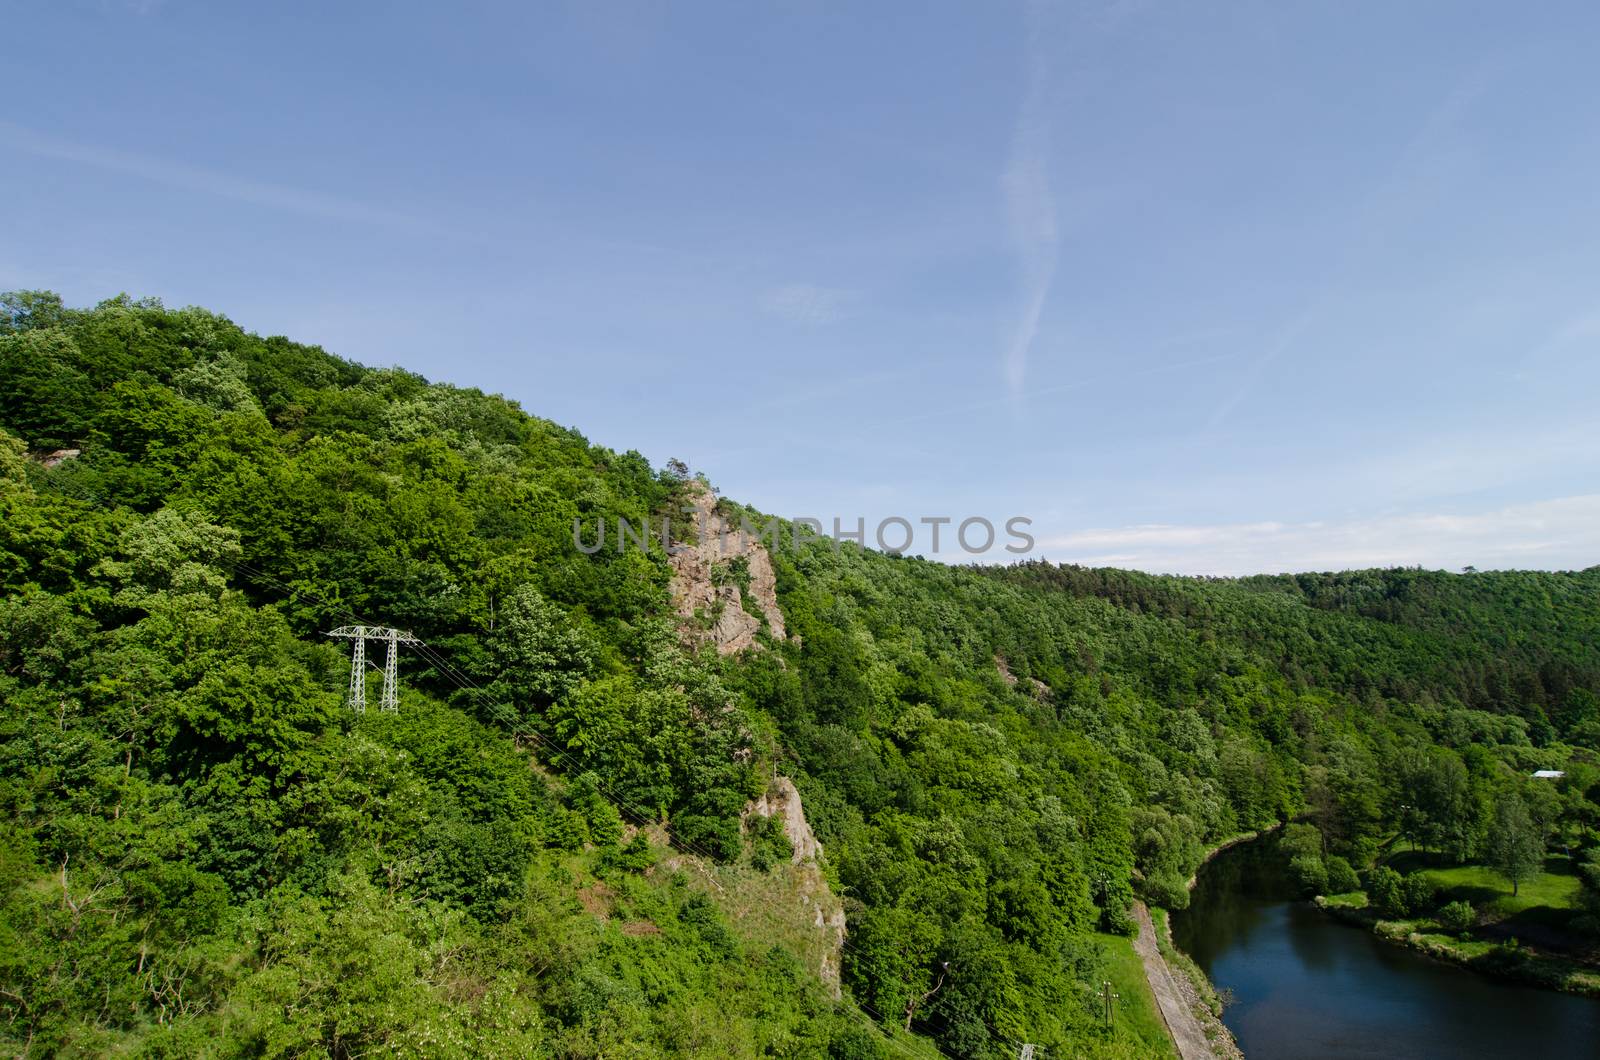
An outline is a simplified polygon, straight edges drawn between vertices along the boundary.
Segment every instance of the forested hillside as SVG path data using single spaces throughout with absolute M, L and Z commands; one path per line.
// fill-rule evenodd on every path
M 1592 851 L 1600 824 L 1600 573 L 1382 571 L 1224 580 L 1178 579 L 1041 564 L 973 570 L 785 536 L 770 555 L 787 635 L 723 657 L 675 614 L 662 550 L 579 550 L 572 526 L 675 517 L 695 484 L 683 467 L 604 449 L 501 398 L 344 361 L 315 347 L 247 334 L 219 315 L 122 298 L 79 311 L 44 293 L 5 295 L 0 320 L 0 830 L 0 1046 L 29 1055 L 468 1056 L 1013 1056 L 1025 1040 L 1047 1055 L 1143 1056 L 1151 1047 L 1101 1024 L 1106 934 L 1126 933 L 1135 895 L 1173 907 L 1209 842 L 1295 818 L 1315 824 L 1323 858 L 1363 869 L 1397 836 L 1465 858 L 1482 848 L 1504 805 L 1527 806 L 1544 842 Z M 839 999 L 817 974 L 804 931 L 761 926 L 747 898 L 783 905 L 787 841 L 741 813 L 780 773 L 795 780 L 848 918 Z M 399 712 L 347 709 L 348 646 L 323 634 L 353 622 L 409 629 L 428 647 L 402 656 Z M 1566 771 L 1560 782 L 1529 780 L 1538 767 Z M 763 518 L 724 498 L 725 516 Z

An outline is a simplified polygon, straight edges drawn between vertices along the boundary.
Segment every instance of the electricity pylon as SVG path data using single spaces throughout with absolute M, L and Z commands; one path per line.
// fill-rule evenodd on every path
M 371 627 L 357 625 L 339 627 L 327 636 L 353 640 L 352 665 L 347 703 L 357 714 L 364 713 L 366 704 L 365 689 L 366 664 L 365 655 L 366 640 L 371 639 L 387 642 L 387 651 L 384 669 L 384 681 L 379 710 L 394 713 L 398 708 L 397 652 L 399 644 L 422 644 L 421 640 L 408 632 L 386 627 Z

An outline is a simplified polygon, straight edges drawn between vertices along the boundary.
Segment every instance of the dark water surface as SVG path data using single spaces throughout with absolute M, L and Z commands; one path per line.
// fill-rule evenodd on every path
M 1600 1057 L 1600 1001 L 1499 982 L 1379 940 L 1365 929 L 1339 923 L 1307 904 L 1289 901 L 1269 847 L 1253 844 L 1225 852 L 1202 870 L 1189 910 L 1172 915 L 1174 941 L 1204 969 L 1218 988 L 1231 991 L 1235 999 L 1223 1015 L 1248 1060 L 1453 1057 L 1481 1058 Z

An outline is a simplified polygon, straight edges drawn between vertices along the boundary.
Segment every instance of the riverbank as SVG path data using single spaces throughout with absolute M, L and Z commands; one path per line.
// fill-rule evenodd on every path
M 1397 946 L 1370 930 L 1357 931 L 1307 900 L 1292 899 L 1296 883 L 1272 842 L 1254 845 L 1238 844 L 1203 870 L 1187 910 L 1170 914 L 1172 939 L 1226 999 L 1225 1022 L 1245 1055 L 1275 1056 L 1285 1060 L 1405 1060 L 1422 1055 L 1454 1056 L 1469 1060 L 1498 1060 L 1521 1055 L 1570 1055 L 1574 1041 L 1600 1041 L 1600 999 L 1511 983 L 1435 957 L 1421 947 Z
M 1215 1029 L 1208 1027 L 1201 1014 L 1211 1012 L 1193 995 L 1193 986 L 1184 975 L 1175 973 L 1163 953 L 1150 913 L 1142 902 L 1135 902 L 1132 911 L 1139 930 L 1133 944 L 1144 965 L 1145 975 L 1172 1042 L 1182 1060 L 1215 1060 L 1220 1057 L 1242 1059 L 1242 1055 L 1220 1021 L 1213 1018 Z
M 1317 896 L 1312 903 L 1324 913 L 1345 923 L 1364 928 L 1384 941 L 1408 948 L 1425 955 L 1503 980 L 1600 999 L 1600 967 L 1580 962 L 1523 941 L 1459 936 L 1443 931 L 1432 918 L 1383 918 L 1367 907 L 1363 891 L 1347 895 Z M 1281 830 L 1281 825 L 1232 837 L 1209 848 L 1187 885 L 1191 893 L 1197 884 L 1200 870 L 1222 853 Z M 1186 960 L 1191 977 L 1199 977 L 1198 988 L 1215 996 L 1215 987 L 1192 960 Z
M 1232 1033 L 1222 1021 L 1224 1002 L 1212 983 L 1190 957 L 1177 947 L 1172 938 L 1170 917 L 1165 909 L 1156 908 L 1150 911 L 1155 929 L 1155 940 L 1160 954 L 1166 962 L 1189 1011 L 1199 1023 L 1213 1055 L 1224 1060 L 1243 1060 L 1240 1048 Z
M 1135 903 L 1135 918 L 1139 928 L 1138 943 L 1145 958 L 1147 978 L 1159 1002 L 1165 990 L 1172 995 L 1175 1014 L 1168 1022 L 1168 1029 L 1180 1054 L 1188 1060 L 1185 1044 L 1199 1056 L 1232 1060 L 1242 1060 L 1242 1053 L 1234 1036 L 1221 1019 L 1224 1000 L 1199 966 L 1173 943 L 1168 911 L 1158 907 L 1147 911 L 1143 903 Z M 1186 883 L 1186 889 L 1192 893 L 1197 886 L 1199 872 L 1213 859 L 1228 850 L 1278 831 L 1282 824 L 1266 829 L 1241 833 L 1223 840 L 1208 848 Z M 1151 939 L 1147 948 L 1143 945 L 1147 931 Z M 1162 1004 L 1163 1017 L 1167 1017 L 1167 1006 Z
M 1600 999 L 1600 970 L 1522 943 L 1516 945 L 1477 938 L 1456 936 L 1439 930 L 1430 919 L 1384 919 L 1364 904 L 1364 895 L 1317 896 L 1312 903 L 1326 914 L 1345 923 L 1369 930 L 1380 939 L 1495 978 Z

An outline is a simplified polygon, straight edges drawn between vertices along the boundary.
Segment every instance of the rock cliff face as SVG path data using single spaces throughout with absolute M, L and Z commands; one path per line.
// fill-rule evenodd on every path
M 747 534 L 717 511 L 715 495 L 701 482 L 690 483 L 687 499 L 692 511 L 681 513 L 673 522 L 692 522 L 696 530 L 693 544 L 678 544 L 670 558 L 673 574 L 670 591 L 686 640 L 697 645 L 709 643 L 723 656 L 762 647 L 756 636 L 764 628 L 775 641 L 789 637 L 776 596 L 776 579 L 769 552 L 756 534 Z M 742 815 L 745 826 L 754 817 L 778 818 L 794 851 L 790 863 L 763 873 L 742 872 L 710 883 L 735 922 L 754 937 L 787 939 L 816 972 L 835 998 L 840 996 L 841 955 L 847 930 L 843 902 L 832 892 L 822 868 L 823 849 L 806 820 L 798 791 L 789 777 L 775 777 L 767 792 L 747 805 Z M 678 857 L 668 864 L 686 866 L 692 859 Z
M 699 643 L 711 643 L 721 655 L 733 654 L 757 645 L 756 636 L 764 624 L 774 640 L 786 639 L 786 627 L 775 596 L 776 580 L 768 551 L 755 535 L 746 534 L 716 511 L 716 498 L 702 482 L 690 483 L 689 503 L 694 509 L 679 518 L 692 520 L 699 532 L 695 544 L 679 544 L 672 554 L 671 596 L 688 638 Z
M 776 818 L 782 821 L 785 834 L 793 849 L 789 874 L 802 908 L 817 932 L 817 972 L 835 998 L 840 996 L 840 961 L 846 934 L 846 920 L 842 901 L 832 892 L 820 865 L 823 849 L 806 820 L 798 791 L 789 778 L 779 776 L 774 779 L 767 792 L 747 805 L 743 817 L 746 824 L 753 816 Z
M 804 862 L 818 860 L 822 853 L 822 846 L 816 839 L 804 815 L 799 793 L 789 777 L 777 776 L 766 792 L 747 806 L 744 815 L 746 821 L 753 816 L 781 819 L 785 834 L 793 848 L 792 863 L 798 865 Z

